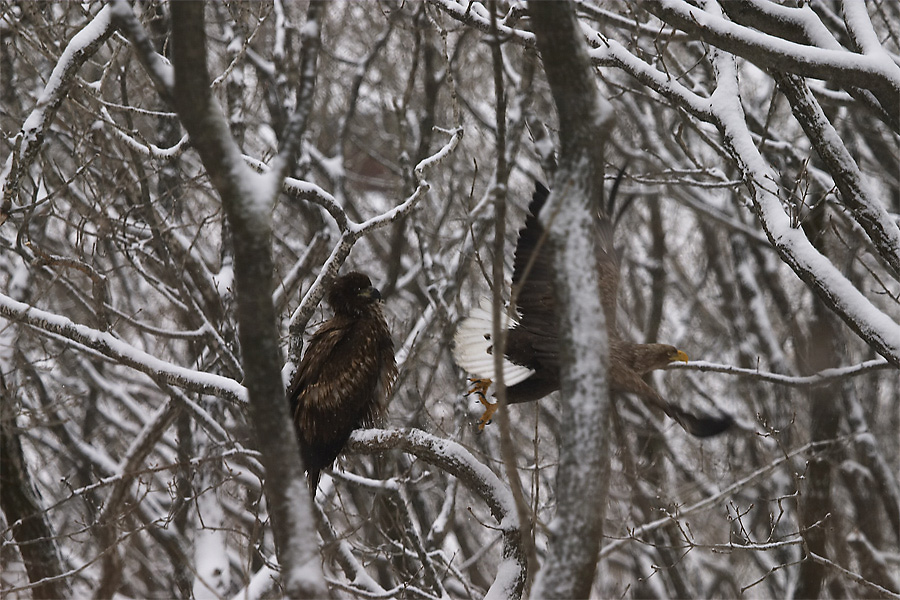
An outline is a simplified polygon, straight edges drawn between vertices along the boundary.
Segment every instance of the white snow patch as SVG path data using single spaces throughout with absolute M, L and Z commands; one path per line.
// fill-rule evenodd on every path
M 221 504 L 216 497 L 213 489 L 197 497 L 196 505 L 204 526 L 196 532 L 194 543 L 194 564 L 197 574 L 193 586 L 193 594 L 196 599 L 219 598 L 230 588 L 230 568 L 224 527 L 226 520 Z
M 228 260 L 227 262 L 224 262 L 219 272 L 212 276 L 213 282 L 220 297 L 225 297 L 233 294 L 234 286 L 234 266 L 232 261 Z
M 504 600 L 512 597 L 516 585 L 523 579 L 524 575 L 520 566 L 514 559 L 509 558 L 502 561 L 498 566 L 494 581 L 484 596 L 484 600 Z

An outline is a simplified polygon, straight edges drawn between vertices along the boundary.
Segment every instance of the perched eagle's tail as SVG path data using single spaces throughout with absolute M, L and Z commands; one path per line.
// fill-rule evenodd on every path
M 492 302 L 485 297 L 480 303 L 460 324 L 454 337 L 453 355 L 457 364 L 467 372 L 482 378 L 495 379 L 492 333 Z M 535 372 L 531 369 L 511 362 L 504 357 L 503 362 L 504 382 L 506 386 L 512 386 L 528 378 Z M 508 330 L 515 327 L 517 323 L 514 317 L 504 316 L 503 327 Z

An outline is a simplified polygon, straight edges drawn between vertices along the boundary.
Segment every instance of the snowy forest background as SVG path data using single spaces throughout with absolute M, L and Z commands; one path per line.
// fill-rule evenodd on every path
M 549 530 L 558 513 L 557 479 L 559 442 L 571 431 L 555 396 L 508 409 L 509 421 L 476 430 L 480 411 L 450 353 L 455 324 L 489 291 L 496 256 L 510 278 L 513 246 L 535 180 L 552 181 L 559 120 L 540 56 L 524 2 L 212 2 L 208 4 L 4 2 L 0 3 L 0 373 L 2 377 L 2 533 L 0 591 L 8 598 L 81 596 L 252 598 L 324 594 L 363 598 L 519 598 L 539 573 L 568 558 Z M 653 385 L 685 408 L 732 414 L 737 426 L 725 436 L 700 441 L 627 396 L 612 399 L 608 482 L 602 541 L 579 535 L 568 542 L 601 549 L 590 593 L 596 597 L 900 597 L 900 375 L 900 5 L 890 0 L 631 2 L 581 0 L 556 6 L 576 12 L 598 87 L 616 116 L 605 150 L 607 180 L 626 164 L 616 239 L 623 252 L 619 328 L 636 341 L 664 341 L 687 351 L 692 362 L 654 374 Z M 321 294 L 337 271 L 364 270 L 382 292 L 401 370 L 382 431 L 362 432 L 310 504 L 283 408 L 279 372 L 289 375 L 304 339 L 328 316 Z M 204 50 L 213 104 L 186 96 L 178 65 L 202 64 Z M 240 350 L 238 322 L 256 318 L 264 352 Z M 234 291 L 240 284 L 265 308 L 240 307 Z M 249 264 L 247 285 L 236 281 L 235 263 Z M 515 465 L 503 463 L 504 426 Z M 201 26 L 206 38 L 183 34 Z

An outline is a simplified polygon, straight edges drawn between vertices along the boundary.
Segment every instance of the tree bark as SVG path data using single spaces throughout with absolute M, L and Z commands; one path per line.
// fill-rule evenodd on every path
M 5 379 L 0 372 L 0 472 L 0 504 L 22 557 L 29 580 L 32 584 L 46 580 L 32 588 L 32 598 L 69 598 L 70 592 L 66 578 L 57 579 L 64 571 L 55 533 L 44 509 L 39 493 L 32 480 L 26 464 L 19 436 L 14 408 L 16 404 L 7 388 Z
M 172 56 L 175 74 L 174 97 L 175 107 L 222 201 L 233 234 L 238 323 L 250 417 L 266 471 L 265 489 L 286 596 L 296 598 L 324 597 L 327 593 L 318 562 L 317 544 L 309 495 L 304 479 L 299 451 L 285 400 L 281 376 L 282 356 L 280 351 L 272 293 L 274 289 L 274 264 L 271 242 L 271 207 L 287 166 L 280 164 L 278 179 L 257 175 L 245 164 L 240 151 L 231 135 L 226 118 L 211 93 L 206 62 L 206 41 L 204 23 L 204 3 L 177 2 L 172 5 Z M 294 116 L 288 126 L 288 138 L 299 140 L 305 119 Z M 291 161 L 295 151 L 282 148 L 281 163 Z
M 550 526 L 550 548 L 533 590 L 533 597 L 579 598 L 589 597 L 597 566 L 608 485 L 609 463 L 608 436 L 609 431 L 607 370 L 608 342 L 600 295 L 595 250 L 596 219 L 603 187 L 603 151 L 611 126 L 612 111 L 600 94 L 571 2 L 538 2 L 528 5 L 532 24 L 559 117 L 559 159 L 550 197 L 540 216 L 549 232 L 549 241 L 556 249 L 557 274 L 556 279 L 557 302 L 560 312 L 561 418 L 566 425 L 560 429 L 559 467 L 557 474 L 557 514 Z

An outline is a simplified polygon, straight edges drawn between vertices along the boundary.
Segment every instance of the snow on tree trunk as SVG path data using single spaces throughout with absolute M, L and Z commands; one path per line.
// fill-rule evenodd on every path
M 608 367 L 608 344 L 596 263 L 596 212 L 602 203 L 604 163 L 603 150 L 611 128 L 612 110 L 598 92 L 572 3 L 531 3 L 530 8 L 538 46 L 559 116 L 560 146 L 558 163 L 550 197 L 539 215 L 549 233 L 548 241 L 556 249 L 556 292 L 559 314 L 562 419 L 566 426 L 561 430 L 557 481 L 558 511 L 550 526 L 550 549 L 532 590 L 535 597 L 562 598 L 588 597 L 593 583 L 603 529 L 609 470 Z

